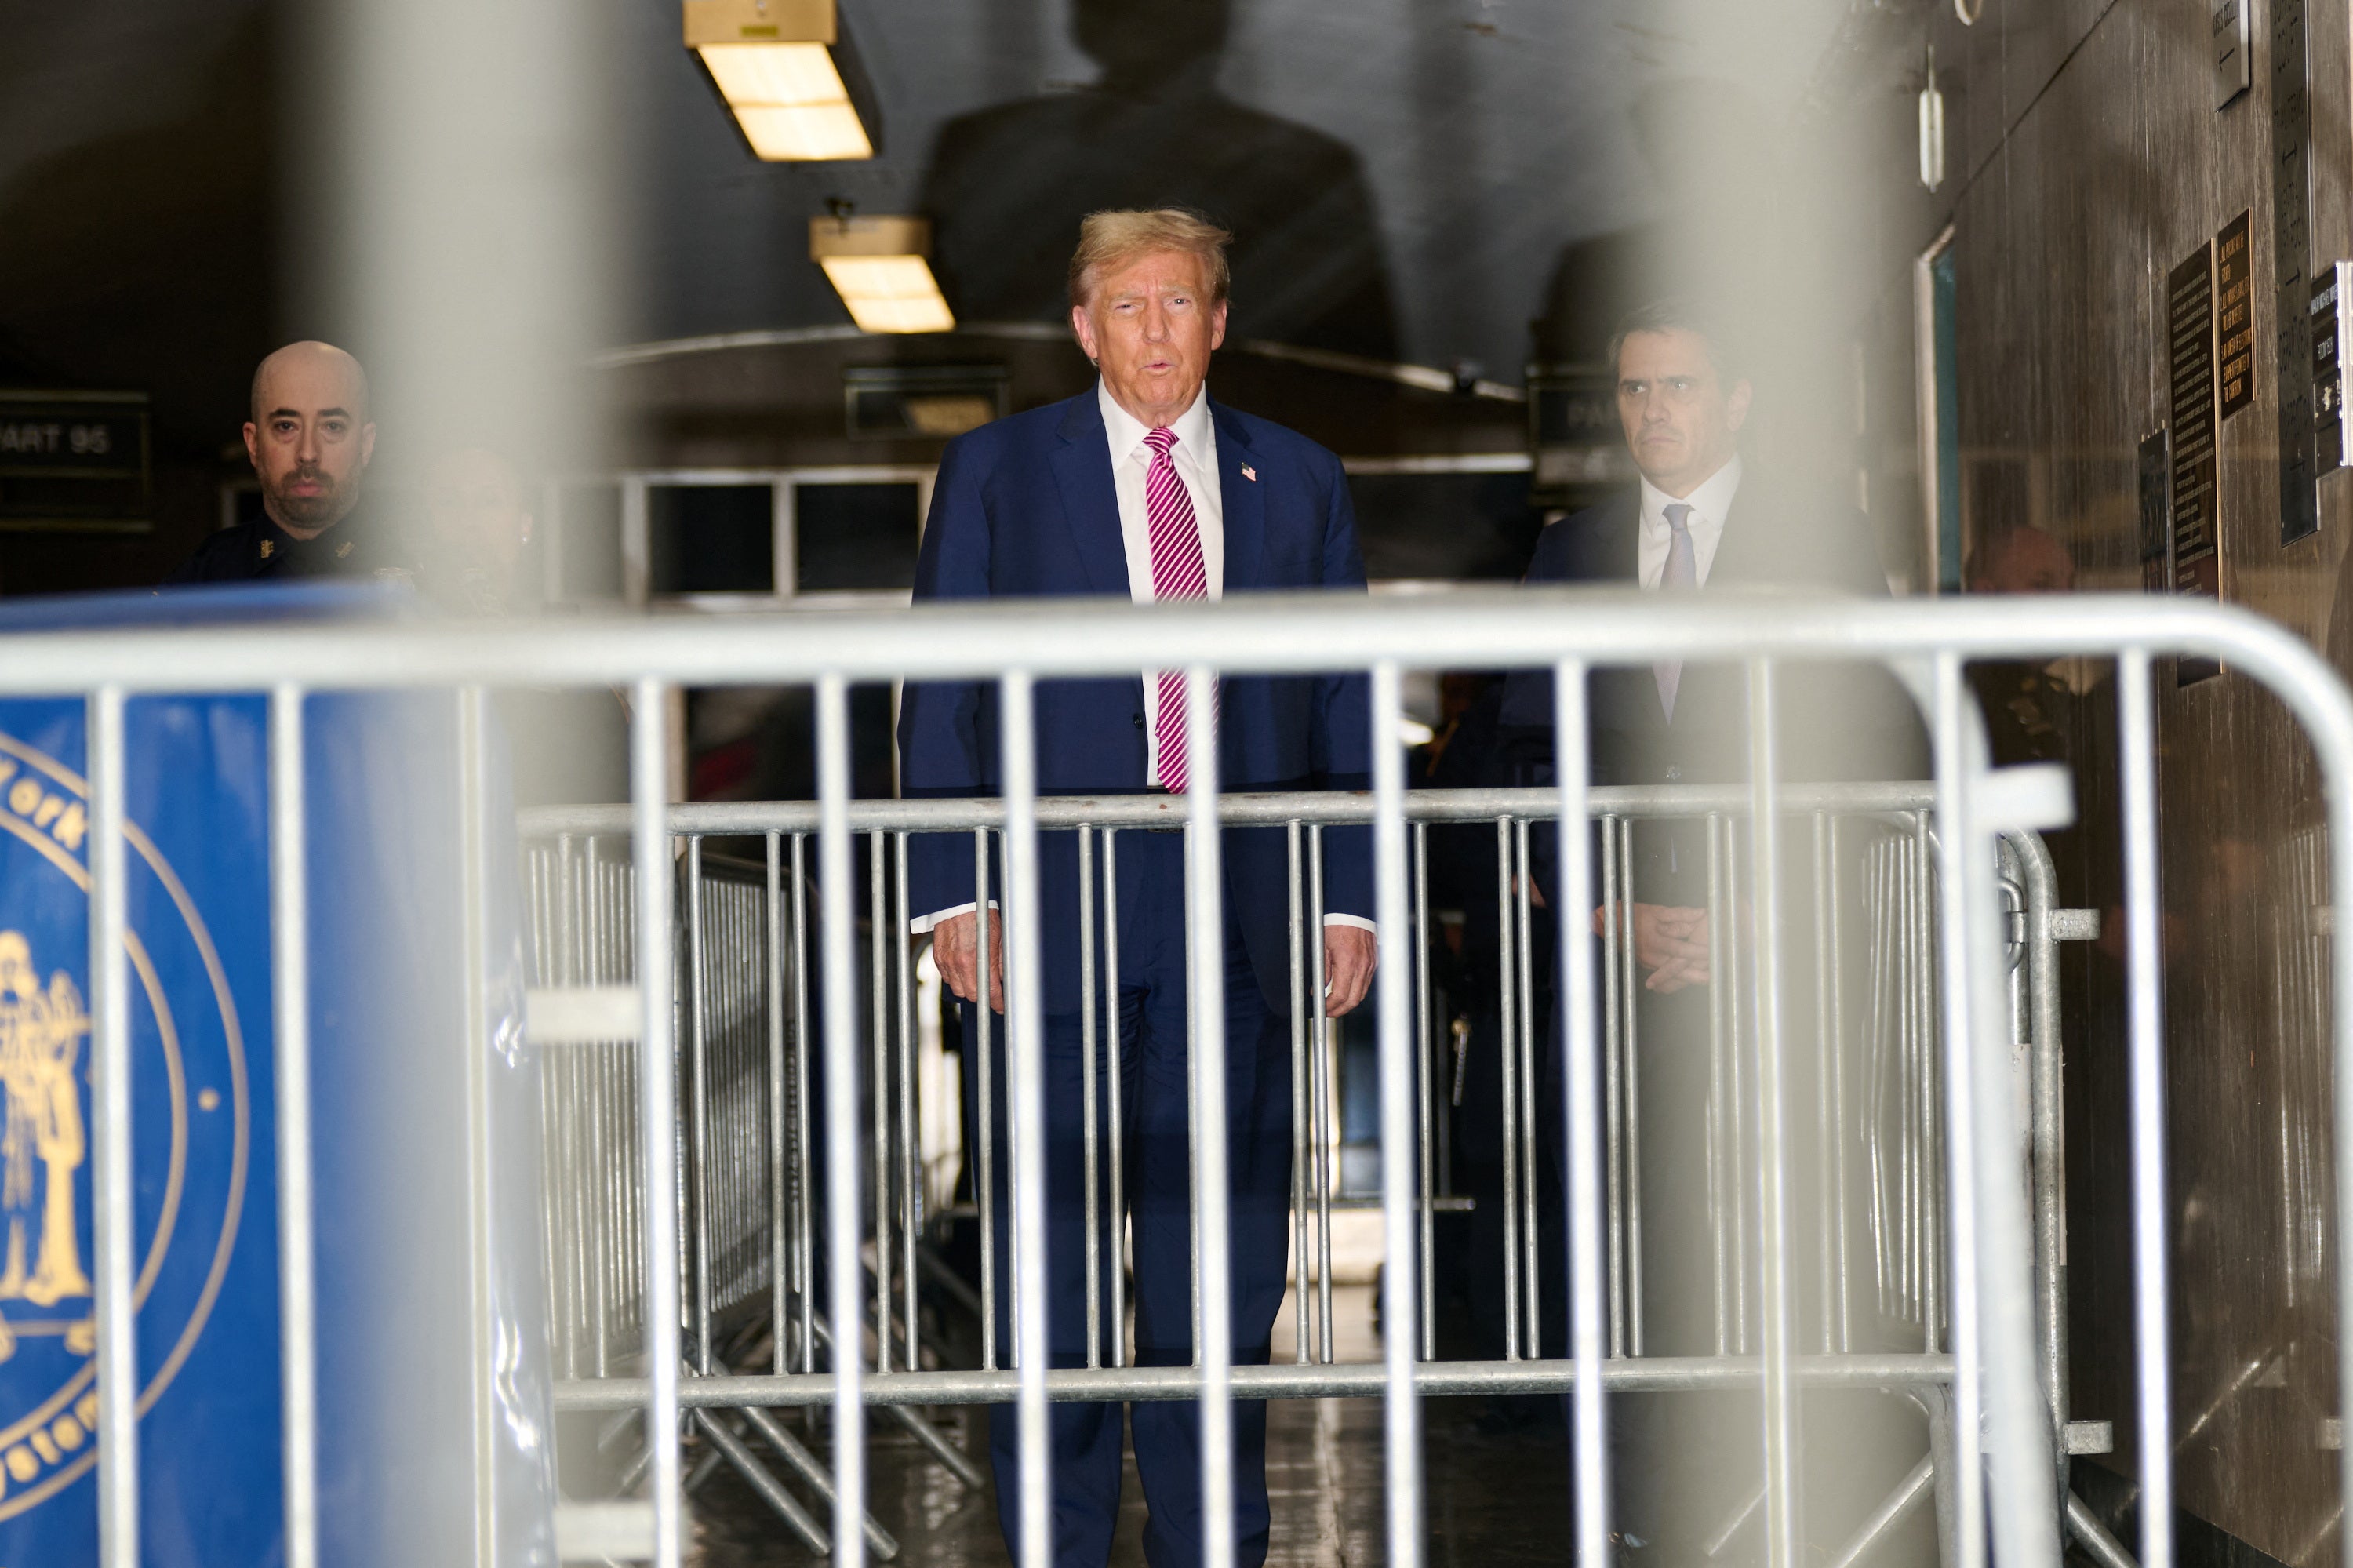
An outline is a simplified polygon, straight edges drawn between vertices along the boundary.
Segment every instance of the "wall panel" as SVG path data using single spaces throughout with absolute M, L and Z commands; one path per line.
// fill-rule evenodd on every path
M 2353 482 L 2327 482 L 2322 535 L 2284 549 L 2279 545 L 2266 48 L 2258 15 L 2257 91 L 2221 112 L 2211 108 L 2204 7 L 2172 0 L 2048 6 L 1989 1 L 1977 27 L 1940 26 L 1938 41 L 1968 64 L 1970 164 L 1955 199 L 1966 507 L 1971 524 L 2029 521 L 2068 543 L 2085 588 L 2137 589 L 2136 446 L 2166 418 L 2163 290 L 2166 271 L 2244 209 L 2255 238 L 2256 403 L 2221 427 L 2222 592 L 2317 640 L 2328 633 Z M 2317 952 L 2325 851 L 2316 836 L 2310 758 L 2277 705 L 2230 673 L 2160 694 L 2161 763 L 2180 1497 L 2187 1509 L 2272 1555 L 2299 1564 L 2335 1550 L 2337 1499 L 2320 1421 L 2336 1409 L 2334 1300 L 2327 1287 L 2329 1085 Z M 2116 1421 L 2120 1471 L 2134 1465 L 2119 979 L 2113 958 L 2089 946 L 2070 955 L 2069 1115 L 2074 1414 Z M 2313 3 L 2315 244 L 2322 258 L 2348 254 L 2348 23 L 2343 0 Z M 2081 790 L 2094 824 L 2116 815 L 2112 682 L 2088 671 L 2072 722 Z M 2079 895 L 2111 908 L 2117 899 L 2113 851 L 2095 824 L 2067 847 Z

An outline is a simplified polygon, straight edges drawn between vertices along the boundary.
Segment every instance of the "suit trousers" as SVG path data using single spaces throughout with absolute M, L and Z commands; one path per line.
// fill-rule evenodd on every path
M 1122 1219 L 1131 1232 L 1136 1364 L 1178 1366 L 1193 1362 L 1193 1231 L 1184 835 L 1131 832 L 1117 835 L 1119 1105 L 1112 1107 L 1102 991 L 1096 995 L 1097 1202 L 1103 1365 L 1112 1365 L 1120 1326 L 1111 1314 L 1110 1280 L 1120 1265 Z M 1293 1090 L 1287 1020 L 1269 1008 L 1229 910 L 1220 955 L 1225 975 L 1230 1298 L 1227 1302 L 1236 1363 L 1264 1364 L 1286 1283 Z M 1060 1012 L 1045 1017 L 1048 1338 L 1052 1366 L 1087 1364 L 1086 1232 L 1082 1016 Z M 1054 1404 L 1050 1420 L 1054 1562 L 1062 1568 L 1094 1568 L 1109 1560 L 1123 1481 L 1123 1406 L 1113 1404 Z M 1138 1402 L 1125 1411 L 1149 1514 L 1143 1544 L 1153 1568 L 1191 1568 L 1207 1555 L 1198 1406 L 1195 1402 Z M 1264 1563 L 1270 1532 L 1263 1401 L 1234 1404 L 1234 1560 L 1245 1568 Z M 1018 1562 L 1021 1473 L 1016 1406 L 990 1408 L 990 1445 L 1001 1531 Z M 1000 1020 L 993 1020 L 994 1225 L 998 1238 L 1013 1238 L 1007 1186 L 1013 1155 L 1005 1131 L 1009 1065 Z M 999 1365 L 1012 1366 L 1011 1253 L 1000 1239 L 995 1272 Z M 1110 1127 L 1116 1113 L 1122 1136 L 1124 1217 L 1109 1211 Z M 1047 962 L 1076 962 L 1076 955 L 1048 954 Z

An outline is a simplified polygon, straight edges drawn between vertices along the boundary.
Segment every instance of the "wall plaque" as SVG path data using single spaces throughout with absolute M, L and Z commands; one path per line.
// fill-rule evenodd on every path
M 2243 212 L 2219 234 L 2215 248 L 2215 307 L 2218 344 L 2218 417 L 2224 420 L 2254 402 L 2254 339 L 2252 309 L 2253 274 L 2249 213 Z
M 2251 84 L 2249 0 L 2210 0 L 2211 79 L 2214 108 L 2220 110 L 2248 90 Z
M 146 528 L 149 502 L 149 408 L 142 393 L 0 390 L 0 530 L 124 531 Z
M 2316 533 L 2319 525 L 2306 313 L 2310 294 L 2310 55 L 2306 0 L 2272 0 L 2266 8 L 2269 32 L 2275 389 L 2278 420 L 2280 540 L 2284 546 Z
M 2216 474 L 2216 402 L 2212 245 L 2203 244 L 2168 275 L 2169 424 L 2171 433 L 2170 535 L 2171 586 L 2176 592 L 2219 597 L 2218 503 Z
M 2321 270 L 2316 279 L 2309 309 L 2312 351 L 2314 429 L 2317 444 L 2316 460 L 2322 471 L 2353 465 L 2353 408 L 2347 404 L 2345 379 L 2347 363 L 2353 358 L 2353 343 L 2348 342 L 2353 319 L 2353 262 L 2338 260 Z
M 2163 592 L 2170 589 L 2169 556 L 2169 499 L 2170 488 L 2168 432 L 2161 428 L 2143 438 L 2138 448 L 2138 550 L 2146 592 Z

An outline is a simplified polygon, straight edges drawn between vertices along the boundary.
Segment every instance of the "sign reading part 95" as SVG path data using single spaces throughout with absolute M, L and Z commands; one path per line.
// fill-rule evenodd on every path
M 149 494 L 149 409 L 144 393 L 0 391 L 0 528 L 107 531 L 146 527 Z

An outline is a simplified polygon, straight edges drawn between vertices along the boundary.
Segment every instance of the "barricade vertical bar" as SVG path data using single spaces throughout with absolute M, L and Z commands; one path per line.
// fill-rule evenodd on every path
M 1840 819 L 1831 815 L 1826 821 L 1824 853 L 1828 873 L 1820 895 L 1825 908 L 1820 938 L 1828 952 L 1829 1012 L 1825 1037 L 1830 1064 L 1829 1093 L 1831 1134 L 1827 1141 L 1833 1205 L 1831 1241 L 1835 1253 L 1833 1277 L 1835 1340 L 1832 1348 L 1842 1352 L 1852 1348 L 1851 1202 L 1849 1192 L 1844 970 L 1841 959 L 1841 837 Z
M 807 834 L 793 835 L 791 854 L 795 1003 L 793 1114 L 796 1269 L 801 1348 L 800 1367 L 804 1372 L 816 1372 L 815 1232 L 813 1190 L 814 1149 L 809 1063 L 811 1044 L 809 1005 L 810 953 L 807 933 Z
M 1197 1262 L 1197 1281 L 1210 1308 L 1199 1316 L 1197 1349 L 1203 1372 L 1201 1422 L 1207 1568 L 1230 1568 L 1235 1559 L 1233 1418 L 1230 1384 L 1233 1348 L 1229 1242 L 1225 946 L 1218 778 L 1217 674 L 1198 664 L 1186 673 L 1186 719 L 1188 810 L 1189 960 L 1195 1093 L 1198 1121 L 1197 1212 L 1203 1243 Z
M 2325 688 L 2315 683 L 2291 701 L 2307 725 L 2320 766 L 2332 846 L 2328 876 L 2332 911 L 2353 910 L 2353 855 L 2344 848 L 2353 843 L 2353 730 L 2342 694 L 2322 695 Z M 2333 1062 L 2333 1134 L 2337 1150 L 2353 1150 L 2353 1075 L 2345 1065 L 2353 1060 L 2353 925 L 2338 917 L 2330 927 L 2330 1022 Z M 2336 1160 L 2336 1238 L 2339 1261 L 2353 1255 L 2353 1159 Z M 2337 1295 L 2339 1347 L 2353 1343 L 2353 1295 L 2339 1278 Z M 2343 1445 L 2338 1460 L 2340 1496 L 2353 1497 L 2353 1445 Z M 2339 1360 L 2339 1420 L 2348 1414 L 2348 1388 L 2353 1386 L 2353 1367 Z M 2340 1543 L 2340 1561 L 2353 1564 L 2353 1534 Z
M 1601 1104 L 1596 1098 L 1606 1079 L 1599 1058 L 1609 1042 L 1596 1042 L 1595 954 L 1587 922 L 1571 915 L 1592 907 L 1594 836 L 1587 820 L 1590 763 L 1585 667 L 1573 660 L 1556 666 L 1554 682 L 1558 817 L 1562 1012 L 1567 1036 L 1565 1107 L 1568 1164 L 1568 1282 L 1571 1298 L 1570 1351 L 1575 1366 L 1571 1418 L 1577 1562 L 1586 1568 L 1605 1568 L 1612 1560 L 1609 1531 L 1605 1395 L 1601 1377 L 1606 1330 L 1602 1277 L 1605 1183 Z M 1615 914 L 1605 900 L 1604 928 L 1614 929 Z
M 2132 649 L 2118 660 L 2119 752 L 2122 775 L 2128 1012 L 2128 1079 L 2135 1305 L 2135 1351 L 2142 1525 L 2140 1560 L 2145 1568 L 2170 1568 L 2175 1553 L 2169 1322 L 2165 1193 L 2163 991 L 2150 657 L 2147 650 Z M 2353 996 L 2339 992 L 2334 1006 L 2353 1005 Z M 2339 843 L 2337 855 L 2353 854 L 2353 846 Z
M 1524 819 L 1515 825 L 1519 1003 L 1519 1029 L 1515 1046 L 1507 1044 L 1506 1072 L 1512 1072 L 1514 1060 L 1520 1081 L 1519 1100 L 1521 1114 L 1514 1153 L 1520 1193 L 1522 1273 L 1525 1294 L 1525 1349 L 1531 1360 L 1542 1356 L 1542 1316 L 1538 1242 L 1539 1226 L 1535 1166 L 1539 1130 L 1534 1056 L 1535 1024 L 1533 930 L 1534 873 L 1529 841 L 1529 823 Z
M 865 1419 L 860 1395 L 862 1371 L 858 1336 L 861 1312 L 858 1136 L 859 1092 L 852 891 L 854 874 L 848 807 L 849 789 L 846 683 L 839 674 L 826 674 L 817 683 L 818 779 L 820 807 L 819 856 L 822 913 L 828 1201 L 828 1263 L 835 1392 L 832 1414 L 837 1491 L 833 1526 L 836 1561 L 849 1568 L 862 1568 L 867 1549 L 863 1530 L 866 1481 Z
M 284 1526 L 287 1568 L 318 1568 L 316 1305 L 308 963 L 307 836 L 302 691 L 283 683 L 272 690 L 269 707 L 270 874 L 277 1139 Z M 111 1409 L 99 1426 L 101 1442 L 113 1423 Z M 111 1393 L 107 1379 L 100 1377 L 101 1400 Z M 93 764 L 91 784 L 94 800 L 100 779 Z M 93 980 L 102 981 L 103 970 L 92 968 Z
M 1743 1021 L 1743 979 L 1746 973 L 1740 925 L 1733 916 L 1742 903 L 1742 874 L 1739 861 L 1739 823 L 1736 818 L 1725 818 L 1726 906 L 1722 926 L 1726 960 L 1721 971 L 1727 998 L 1729 1038 L 1726 1104 L 1728 1149 L 1724 1166 L 1730 1201 L 1733 1267 L 1731 1279 L 1734 1351 L 1744 1356 L 1752 1353 L 1749 1252 L 1751 1238 L 1749 1189 L 1741 1177 L 1748 1168 L 1747 1118 L 1751 1092 L 1746 1071 L 1747 1051 L 1754 1048 Z M 1753 996 L 1747 1019 L 1754 1023 Z M 1753 902 L 1757 891 L 1751 887 L 1747 895 Z
M 765 833 L 765 876 L 764 924 L 768 1030 L 767 1172 L 770 1207 L 771 1372 L 780 1375 L 788 1372 L 790 1334 L 787 1244 L 787 1083 L 785 1048 L 780 833 Z
M 649 1393 L 645 1437 L 650 1456 L 656 1568 L 679 1568 L 681 1542 L 681 1495 L 679 1441 L 679 1298 L 675 1201 L 679 1177 L 670 1138 L 675 1113 L 674 1020 L 670 933 L 672 929 L 672 870 L 665 810 L 668 784 L 666 722 L 668 690 L 661 681 L 646 679 L 635 683 L 631 714 L 631 797 L 636 915 L 636 965 L 641 1008 L 638 1069 L 645 1276 L 641 1311 Z
M 1974 1001 L 1968 961 L 1968 920 L 1980 913 L 1968 907 L 1962 862 L 1969 852 L 1968 760 L 1962 748 L 1964 735 L 1957 659 L 1943 654 L 1936 661 L 1934 747 L 1937 789 L 1937 872 L 1945 1051 L 1945 1107 L 1948 1128 L 1948 1237 L 1953 1257 L 1950 1327 L 1955 1372 L 1952 1386 L 1956 1468 L 1952 1489 L 1959 1568 L 1978 1568 L 1986 1560 L 1986 1527 L 1982 1458 L 1983 1361 L 1975 1262 L 1978 1257 L 1974 1130 L 1978 1107 L 1969 1078 Z
M 1417 1297 L 1413 1279 L 1412 1167 L 1403 1155 L 1413 1148 L 1413 1104 L 1408 1094 L 1410 1078 L 1409 918 L 1399 670 L 1385 660 L 1372 671 L 1372 756 L 1375 804 L 1375 885 L 1379 959 L 1375 977 L 1378 987 L 1384 1252 L 1383 1288 L 1386 1396 L 1387 1562 L 1395 1568 L 1418 1568 L 1423 1554 L 1419 1395 L 1413 1383 Z
M 1186 1006 L 1193 1069 L 1186 1080 L 1187 1167 L 1191 1195 L 1187 1212 L 1190 1354 L 1192 1366 L 1203 1367 L 1207 1351 L 1205 1327 L 1204 1228 L 1208 1222 L 1204 1206 L 1205 1177 L 1202 1163 L 1202 1075 L 1199 1065 L 1201 1025 L 1198 1006 L 1201 969 L 1211 961 L 1221 961 L 1223 946 L 1206 951 L 1191 938 L 1200 891 L 1194 884 L 1192 870 L 1198 862 L 1189 814 L 1184 835 L 1187 873 L 1184 908 L 1188 936 L 1186 948 Z M 1187 788 L 1198 789 L 1198 779 Z
M 712 1345 L 712 1183 L 713 1159 L 711 1140 L 704 920 L 702 867 L 702 835 L 690 834 L 685 843 L 688 959 L 684 982 L 689 991 L 690 1053 L 691 1097 L 687 1114 L 692 1133 L 690 1152 L 693 1212 L 694 1367 L 705 1376 L 714 1372 Z
M 1706 1181 L 1714 1265 L 1715 1352 L 1723 1356 L 1733 1350 L 1731 1270 L 1736 1266 L 1732 1232 L 1736 1229 L 1736 1216 L 1730 1216 L 1736 1184 L 1729 1171 L 1729 997 L 1735 986 L 1725 960 L 1727 929 L 1722 821 L 1713 814 L 1706 818 L 1708 936 L 1711 982 L 1709 990 L 1710 1050 L 1706 1113 Z
M 889 906 L 886 895 L 886 833 L 876 832 L 868 834 L 869 885 L 870 1036 L 872 1053 L 871 1113 L 873 1117 L 871 1166 L 874 1258 L 876 1371 L 884 1374 L 892 1369 L 892 1266 L 890 1086 L 890 1039 L 893 1012 L 891 1004 L 889 957 L 892 948 L 886 927 Z
M 1432 1187 L 1431 1020 L 1435 1001 L 1430 980 L 1430 931 L 1429 919 L 1427 823 L 1416 822 L 1413 829 L 1413 904 L 1412 948 L 1414 955 L 1415 1080 L 1417 1134 L 1414 1149 L 1419 1187 L 1418 1222 L 1421 1358 L 1435 1361 L 1434 1243 Z
M 1334 1085 L 1335 1068 L 1331 1045 L 1332 1023 L 1327 1014 L 1325 959 L 1322 935 L 1324 925 L 1323 827 L 1319 824 L 1308 828 L 1309 874 L 1308 879 L 1309 921 L 1305 941 L 1309 955 L 1311 983 L 1308 1003 L 1311 1068 L 1314 1078 L 1314 1162 L 1317 1212 L 1316 1257 L 1319 1361 L 1329 1365 L 1335 1359 L 1332 1245 L 1332 1203 L 1336 1178 L 1337 1151 L 1333 1122 L 1335 1112 Z
M 2057 904 L 2055 872 L 2050 853 L 2037 832 L 2020 832 L 2008 835 L 2026 893 L 2031 1088 L 2031 1189 L 2037 1347 L 2046 1415 L 2052 1425 L 2059 1485 L 2065 1489 L 2068 1464 L 2063 1439 L 2068 1418 L 2065 1308 L 2063 1102 L 2057 977 L 2058 942 L 2052 932 L 2052 914 Z
M 1039 926 L 1040 892 L 1036 814 L 1036 766 L 1030 677 L 1018 672 L 1005 674 L 1000 684 L 1007 878 L 1008 1041 L 1012 1068 L 1008 1107 L 1015 1196 L 1015 1302 L 1029 1306 L 1016 1314 L 1020 1480 L 1018 1538 L 1024 1568 L 1049 1568 L 1054 1554 L 1049 1448 L 1046 1151 L 1042 982 Z
M 1639 1016 L 1631 906 L 1632 882 L 1632 822 L 1621 818 L 1617 828 L 1621 901 L 1619 948 L 1623 1033 L 1620 1048 L 1623 1065 L 1625 1202 L 1627 1245 L 1628 1351 L 1637 1357 L 1644 1353 L 1644 1263 L 1641 1122 L 1641 1069 Z
M 500 1408 L 492 1381 L 496 1374 L 499 1332 L 492 1282 L 493 1244 L 491 1219 L 493 1185 L 489 1074 L 492 1047 L 490 1034 L 488 873 L 489 869 L 487 694 L 480 685 L 467 685 L 458 693 L 459 889 L 463 1022 L 459 1036 L 464 1053 L 467 1115 L 469 1304 L 472 1414 L 474 1560 L 479 1568 L 494 1568 L 499 1535 L 496 1460 Z
M 1500 1020 L 1499 1065 L 1504 1257 L 1504 1351 L 1507 1361 L 1521 1360 L 1518 1185 L 1514 1154 L 1517 1139 L 1514 1057 L 1518 1023 L 1516 862 L 1511 819 L 1497 818 Z
M 1794 1343 L 1781 992 L 1781 880 L 1775 670 L 1771 661 L 1757 658 L 1748 664 L 1751 890 L 1756 929 L 1751 949 L 1757 1086 L 1757 1152 L 1759 1218 L 1767 1562 L 1773 1568 L 1795 1568 L 1801 1534 L 1795 1475 L 1796 1414 L 1789 1365 Z
M 1092 829 L 1082 823 L 1078 842 L 1080 938 L 1084 1259 L 1088 1368 L 1101 1366 L 1101 1298 L 1102 1243 L 1098 1190 L 1097 1030 Z
M 976 1044 L 976 1205 L 979 1234 L 983 1331 L 983 1369 L 996 1370 L 998 1363 L 995 1240 L 995 1092 L 992 1054 L 990 931 L 991 927 L 990 872 L 987 828 L 974 834 L 976 1001 L 973 1009 Z
M 1831 817 L 1820 810 L 1811 815 L 1811 838 L 1815 1037 L 1817 1042 L 1816 1114 L 1816 1242 L 1820 1351 L 1826 1355 L 1839 1350 L 1836 1324 L 1838 1273 L 1836 1210 L 1842 1191 L 1834 1179 L 1839 1126 L 1831 1088 L 1837 1074 L 1835 1032 L 1837 1015 L 1830 945 Z
M 140 1535 L 139 1371 L 135 1311 L 134 1151 L 132 1120 L 130 1009 L 128 993 L 123 692 L 107 684 L 92 694 L 86 706 L 90 811 L 90 971 L 97 999 L 92 1054 L 97 1120 L 94 1229 L 97 1271 L 97 1386 L 100 1396 L 100 1560 L 105 1568 L 137 1568 L 142 1558 Z
M 1103 833 L 1104 1032 L 1107 1042 L 1105 1088 L 1109 1135 L 1108 1212 L 1113 1255 L 1111 1266 L 1113 1366 L 1125 1366 L 1125 1278 L 1124 1241 L 1126 1231 L 1124 1183 L 1124 1139 L 1122 1086 L 1124 1038 L 1120 999 L 1115 831 L 1107 827 Z
M 1298 1364 L 1309 1363 L 1310 1247 L 1308 1200 L 1309 1120 L 1313 1093 L 1307 1070 L 1308 1005 L 1303 938 L 1302 824 L 1295 819 L 1287 824 L 1290 960 L 1290 1020 L 1293 1101 L 1292 1230 L 1295 1360 Z
M 1966 695 L 1959 657 L 1947 653 L 1936 659 L 1941 873 L 1947 886 L 1941 906 L 1949 995 L 1960 996 L 1963 1006 L 1948 1007 L 1951 1077 L 1966 1111 L 1951 1119 L 1956 1303 L 1968 1299 L 1978 1345 L 1974 1363 L 1983 1369 L 1994 1556 L 2001 1563 L 2057 1563 L 2060 1548 L 2055 1433 L 2045 1415 L 2036 1380 L 2034 1314 L 2029 1264 L 2032 1254 L 2021 1134 L 2012 1112 L 2011 1040 L 2001 989 L 2005 969 L 1997 836 L 1980 824 L 1969 781 L 1982 775 L 1985 743 Z M 1969 1220 L 1976 1249 L 1963 1252 L 1957 1236 L 1963 1216 Z M 1957 1387 L 1966 1364 L 1956 1355 Z
M 1907 909 L 1913 965 L 1905 994 L 1915 1015 L 1915 1064 L 1919 1102 L 1915 1111 L 1918 1138 L 1917 1170 L 1909 1173 L 1913 1185 L 1912 1208 L 1917 1218 L 1917 1284 L 1923 1319 L 1923 1349 L 1933 1354 L 1946 1343 L 1942 1334 L 1947 1317 L 1941 1270 L 1945 1237 L 1933 1184 L 1941 1165 L 1936 1112 L 1938 1050 L 1936 997 L 1929 982 L 1935 971 L 1930 920 L 1933 858 L 1928 813 L 1922 811 L 1915 816 Z
M 1609 1352 L 1614 1356 L 1626 1354 L 1627 1277 L 1623 1087 L 1621 1080 L 1621 1001 L 1630 1006 L 1630 999 L 1621 996 L 1620 982 L 1620 905 L 1623 896 L 1619 880 L 1616 850 L 1618 819 L 1604 816 L 1598 828 L 1601 846 L 1599 925 L 1601 938 L 1601 1050 L 1605 1121 L 1605 1192 L 1608 1209 Z M 1563 835 L 1573 830 L 1575 819 L 1563 816 Z M 1565 879 L 1567 846 L 1564 839 L 1562 862 Z M 1577 1342 L 1572 1317 L 1572 1356 Z M 1571 1280 L 1577 1279 L 1577 1266 L 1572 1263 Z
M 915 980 L 909 906 L 909 832 L 896 833 L 892 929 L 897 964 L 899 1115 L 901 1198 L 901 1277 L 902 1296 L 904 1366 L 911 1371 L 922 1370 L 917 1247 L 923 1216 L 922 1153 L 918 1132 L 917 1079 L 914 1057 L 916 1028 L 914 992 Z

